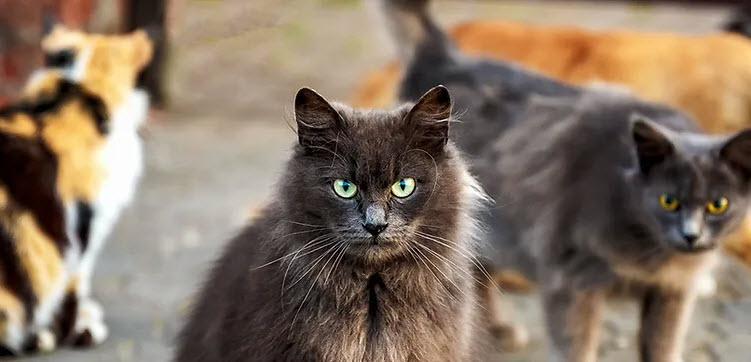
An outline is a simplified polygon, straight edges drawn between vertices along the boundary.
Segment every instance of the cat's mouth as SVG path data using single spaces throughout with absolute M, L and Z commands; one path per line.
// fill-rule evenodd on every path
M 715 249 L 715 243 L 711 243 L 709 244 L 694 245 L 680 244 L 672 244 L 673 249 L 681 253 L 696 254 L 705 252 L 710 251 Z

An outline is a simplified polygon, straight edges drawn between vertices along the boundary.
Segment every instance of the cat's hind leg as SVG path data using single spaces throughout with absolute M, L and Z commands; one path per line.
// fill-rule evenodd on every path
M 7 289 L 0 287 L 0 356 L 12 356 L 22 354 L 27 337 L 26 315 L 24 307 L 21 301 Z
M 500 344 L 503 351 L 515 351 L 523 348 L 529 343 L 529 335 L 525 326 L 513 320 L 513 307 L 508 300 L 503 300 L 501 294 L 501 290 L 490 280 L 483 273 L 479 273 L 477 280 L 480 300 L 488 318 L 488 327 L 491 334 Z

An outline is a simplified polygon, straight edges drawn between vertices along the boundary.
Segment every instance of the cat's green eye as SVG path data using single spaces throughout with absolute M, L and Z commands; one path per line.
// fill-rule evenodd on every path
M 724 213 L 727 209 L 729 205 L 729 201 L 726 197 L 722 197 L 707 203 L 706 206 L 707 211 L 712 214 L 719 214 Z
M 665 193 L 664 193 L 660 195 L 659 199 L 659 203 L 662 208 L 668 211 L 674 211 L 678 208 L 679 204 L 678 199 L 673 196 L 669 194 Z
M 337 195 L 343 198 L 351 198 L 355 196 L 357 192 L 357 188 L 355 184 L 343 179 L 336 179 L 333 183 L 333 189 Z
M 414 179 L 409 177 L 407 178 L 403 178 L 398 181 L 391 186 L 391 190 L 393 195 L 399 198 L 404 198 L 409 196 L 413 193 L 415 189 L 416 183 Z

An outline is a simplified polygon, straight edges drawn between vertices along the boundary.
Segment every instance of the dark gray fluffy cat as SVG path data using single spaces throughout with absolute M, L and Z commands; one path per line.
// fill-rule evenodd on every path
M 408 104 L 391 111 L 359 111 L 340 104 L 330 104 L 309 88 L 300 90 L 294 102 L 299 141 L 279 183 L 275 199 L 262 216 L 230 243 L 223 256 L 218 260 L 179 339 L 176 361 L 470 361 L 476 336 L 474 239 L 477 233 L 473 216 L 484 195 L 448 137 L 451 97 L 446 89 L 439 86 L 427 92 L 415 105 Z
M 746 131 L 728 137 L 698 134 L 692 121 L 677 111 L 655 104 L 647 103 L 621 92 L 571 87 L 504 63 L 470 59 L 460 55 L 426 13 L 427 0 L 383 0 L 383 5 L 407 66 L 401 90 L 402 99 L 415 99 L 423 90 L 444 83 L 455 97 L 457 110 L 464 113 L 453 134 L 458 146 L 471 155 L 482 185 L 500 205 L 487 217 L 495 250 L 485 254 L 495 265 L 515 265 L 539 281 L 551 345 L 551 361 L 596 361 L 600 311 L 605 294 L 616 285 L 635 285 L 642 305 L 640 342 L 639 347 L 642 361 L 681 361 L 682 346 L 693 304 L 697 279 L 707 273 L 713 264 L 718 239 L 733 228 L 747 208 L 747 194 L 751 172 L 751 132 Z

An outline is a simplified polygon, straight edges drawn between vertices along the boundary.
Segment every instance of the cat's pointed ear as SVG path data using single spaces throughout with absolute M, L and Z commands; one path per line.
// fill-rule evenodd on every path
M 633 139 L 641 171 L 646 175 L 651 168 L 661 163 L 671 156 L 675 151 L 675 146 L 667 134 L 667 130 L 642 115 L 634 114 L 631 118 L 631 135 Z
M 340 115 L 325 98 L 310 88 L 302 88 L 297 93 L 295 100 L 295 115 L 299 144 L 305 147 L 324 144 L 335 140 L 344 123 Z
M 447 88 L 441 85 L 439 85 L 426 92 L 416 103 L 409 112 L 407 116 L 407 123 L 413 135 L 415 140 L 425 147 L 429 148 L 434 147 L 443 148 L 448 141 L 450 120 L 452 108 L 452 98 Z
M 751 129 L 746 129 L 729 138 L 720 148 L 720 158 L 728 163 L 743 174 L 747 178 L 751 178 Z

